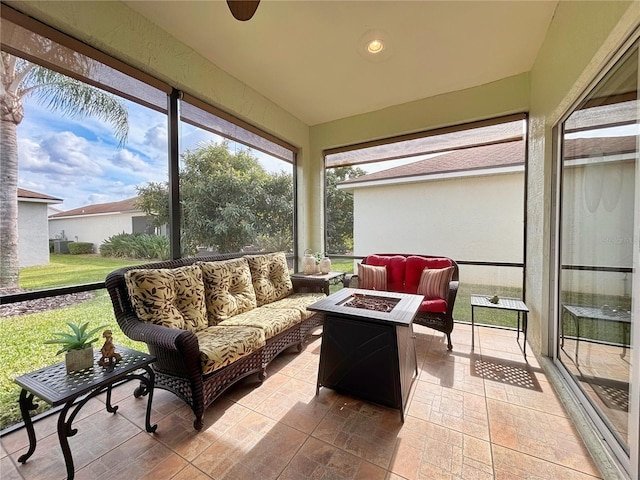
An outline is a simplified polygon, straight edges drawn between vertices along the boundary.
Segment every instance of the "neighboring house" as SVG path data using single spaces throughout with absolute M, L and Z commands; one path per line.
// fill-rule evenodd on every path
M 474 261 L 523 263 L 525 142 L 519 140 L 459 150 L 409 164 L 369 174 L 342 182 L 338 187 L 354 195 L 354 255 L 365 255 L 377 252 L 403 252 L 442 255 L 461 260 Z M 631 258 L 618 258 L 621 250 L 615 246 L 617 242 L 633 237 L 631 211 L 611 215 L 610 211 L 623 205 L 633 205 L 632 201 L 618 201 L 618 197 L 629 195 L 633 198 L 634 165 L 633 156 L 626 158 L 635 148 L 635 137 L 611 137 L 606 144 L 606 152 L 602 151 L 603 141 L 599 139 L 599 151 L 594 151 L 591 139 L 569 140 L 565 157 L 572 166 L 572 184 L 585 195 L 577 195 L 585 206 L 579 218 L 572 219 L 575 225 L 586 222 L 603 232 L 602 264 L 612 266 L 631 266 Z M 522 286 L 522 270 L 518 268 L 499 268 L 499 280 L 485 267 L 464 266 L 464 281 L 468 283 L 513 286 Z M 566 250 L 573 265 L 585 264 L 580 259 L 594 255 L 591 245 L 567 245 Z M 585 188 L 585 183 L 604 182 L 612 184 L 598 190 L 604 198 L 591 199 L 588 195 L 594 188 Z M 623 239 L 606 239 L 606 231 L 627 232 Z M 397 235 L 409 231 L 412 235 Z M 614 220 L 619 225 L 609 225 Z
M 18 187 L 18 259 L 20 268 L 38 265 L 45 265 L 49 263 L 49 249 L 47 221 L 48 210 L 52 204 L 60 204 L 63 199 L 24 189 Z
M 154 233 L 154 229 L 148 221 L 146 214 L 135 205 L 136 197 L 120 201 L 89 205 L 66 211 L 60 212 L 49 216 L 49 236 L 53 239 L 65 239 L 71 241 L 93 243 L 94 252 L 98 253 L 100 245 L 111 236 L 121 233 Z

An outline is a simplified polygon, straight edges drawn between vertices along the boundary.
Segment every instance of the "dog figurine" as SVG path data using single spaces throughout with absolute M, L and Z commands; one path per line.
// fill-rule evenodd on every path
M 99 365 L 104 366 L 111 366 L 121 360 L 121 355 L 115 351 L 115 347 L 112 341 L 112 330 L 105 330 L 102 335 L 105 339 L 105 343 L 101 349 L 102 356 L 98 362 Z

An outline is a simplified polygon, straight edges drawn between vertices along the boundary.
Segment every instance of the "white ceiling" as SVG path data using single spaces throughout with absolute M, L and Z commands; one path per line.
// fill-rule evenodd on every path
M 245 22 L 234 20 L 225 1 L 183 1 L 146 0 L 124 2 L 129 6 L 227 72 L 285 109 L 309 126 L 431 96 L 484 84 L 530 70 L 541 46 L 558 1 L 330 1 L 324 0 L 304 1 L 262 0 L 253 18 Z M 383 60 L 369 59 L 362 51 L 362 39 L 371 30 L 381 31 L 388 38 Z

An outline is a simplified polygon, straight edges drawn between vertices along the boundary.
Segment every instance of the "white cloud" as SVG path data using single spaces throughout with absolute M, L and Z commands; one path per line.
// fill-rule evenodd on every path
M 90 143 L 86 140 L 68 131 L 50 134 L 39 141 L 20 138 L 18 141 L 19 165 L 20 171 L 59 174 L 68 176 L 87 175 L 102 175 L 102 169 L 98 163 L 91 159 L 88 153 Z
M 125 149 L 121 149 L 111 158 L 111 162 L 113 162 L 113 165 L 126 170 L 131 170 L 135 172 L 146 172 L 149 168 L 149 164 L 143 159 L 138 155 L 131 152 Z
M 166 123 L 163 125 L 159 124 L 152 127 L 147 130 L 144 135 L 145 144 L 150 146 L 158 150 L 167 152 L 168 138 L 167 126 Z

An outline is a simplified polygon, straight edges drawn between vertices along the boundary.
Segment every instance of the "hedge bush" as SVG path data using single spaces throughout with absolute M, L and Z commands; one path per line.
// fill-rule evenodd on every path
M 102 256 L 127 258 L 148 259 L 156 259 L 165 260 L 169 258 L 169 237 L 163 236 L 135 233 L 129 234 L 123 232 L 108 238 L 100 247 L 100 253 Z
M 83 254 L 89 254 L 94 253 L 94 244 L 89 242 L 69 242 L 68 245 L 69 253 L 74 255 Z

